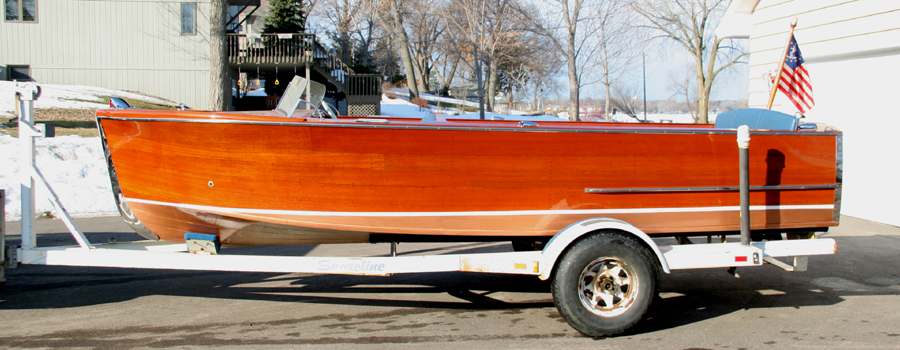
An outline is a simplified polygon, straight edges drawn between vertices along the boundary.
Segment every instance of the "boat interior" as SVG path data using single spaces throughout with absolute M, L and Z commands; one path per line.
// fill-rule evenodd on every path
M 748 125 L 751 130 L 775 132 L 816 131 L 839 131 L 832 127 L 819 123 L 806 122 L 800 117 L 765 109 L 747 108 L 718 113 L 714 124 L 674 123 L 594 122 L 574 122 L 561 119 L 557 121 L 529 120 L 527 116 L 517 118 L 465 119 L 432 112 L 421 118 L 398 117 L 383 115 L 362 116 L 338 116 L 337 109 L 324 101 L 325 86 L 296 75 L 288 86 L 283 96 L 274 110 L 229 112 L 185 111 L 144 111 L 133 109 L 118 110 L 117 115 L 122 116 L 155 119 L 195 119 L 258 123 L 310 123 L 338 125 L 343 124 L 364 124 L 397 127 L 439 127 L 493 129 L 518 129 L 576 131 L 646 132 L 650 130 L 655 133 L 709 132 L 713 129 L 720 131 L 732 131 L 742 125 Z

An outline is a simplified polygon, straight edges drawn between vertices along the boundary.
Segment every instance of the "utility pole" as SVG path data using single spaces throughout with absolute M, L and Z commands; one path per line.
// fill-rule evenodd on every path
M 643 86 L 644 108 L 644 122 L 647 122 L 647 109 L 646 88 L 646 64 L 645 60 L 646 54 L 642 52 L 643 74 Z
M 481 60 L 479 56 L 478 46 L 477 43 L 474 47 L 475 53 L 475 57 L 477 85 L 479 104 L 479 119 L 484 120 L 485 118 L 485 105 L 484 107 L 485 94 L 482 77 L 482 69 Z

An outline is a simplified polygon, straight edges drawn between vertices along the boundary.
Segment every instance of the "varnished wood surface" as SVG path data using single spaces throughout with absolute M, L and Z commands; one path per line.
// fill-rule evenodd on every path
M 97 114 L 122 119 L 100 119 L 124 196 L 149 201 L 230 208 L 352 213 L 441 212 L 488 212 L 501 211 L 721 207 L 739 206 L 738 192 L 587 194 L 584 188 L 643 188 L 736 186 L 738 182 L 738 152 L 734 133 L 723 131 L 710 134 L 711 126 L 583 123 L 541 122 L 541 127 L 522 131 L 513 121 L 420 123 L 394 119 L 387 126 L 359 125 L 351 120 L 306 120 L 226 113 L 109 110 Z M 545 215 L 426 217 L 415 218 L 282 215 L 242 215 L 218 213 L 237 220 L 343 231 L 438 235 L 549 236 L 579 219 L 597 216 L 581 214 Z M 836 133 L 798 132 L 790 135 L 759 133 L 751 134 L 751 186 L 835 184 Z M 729 231 L 738 227 L 736 212 L 613 214 L 650 233 Z M 754 217 L 754 228 L 797 228 L 834 226 L 833 210 L 764 210 Z M 751 204 L 755 206 L 833 205 L 834 189 L 752 192 Z M 187 225 L 218 226 L 196 218 L 181 218 L 178 225 L 160 223 L 154 231 L 165 239 L 179 239 Z M 148 121 L 141 118 L 216 120 L 221 123 L 196 123 L 173 121 Z M 139 216 L 173 217 L 155 212 L 163 205 L 147 205 Z M 406 129 L 402 126 L 440 125 L 443 129 Z M 283 125 L 254 125 L 246 122 L 277 122 Z M 617 133 L 586 133 L 573 130 L 613 131 Z M 694 131 L 698 132 L 666 134 L 666 130 Z

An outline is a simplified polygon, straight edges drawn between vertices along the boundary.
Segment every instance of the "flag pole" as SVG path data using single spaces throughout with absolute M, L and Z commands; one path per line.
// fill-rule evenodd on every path
M 796 18 L 790 25 L 791 27 L 790 34 L 788 37 L 787 42 L 784 49 L 781 62 L 779 66 L 777 76 L 772 87 L 772 92 L 771 90 L 767 106 L 767 109 L 771 109 L 774 101 L 775 96 L 778 90 L 784 66 L 793 35 L 794 29 L 797 24 Z

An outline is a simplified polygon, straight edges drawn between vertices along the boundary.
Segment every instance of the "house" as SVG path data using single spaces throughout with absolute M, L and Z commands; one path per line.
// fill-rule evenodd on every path
M 894 101 L 898 98 L 896 86 L 900 80 L 900 2 L 876 0 L 843 1 L 823 0 L 732 0 L 717 32 L 718 37 L 749 38 L 749 107 L 766 108 L 769 96 L 771 76 L 776 74 L 790 32 L 790 22 L 796 19 L 795 35 L 811 79 L 815 105 L 806 115 L 807 120 L 825 122 L 843 131 L 843 183 L 841 212 L 847 215 L 900 226 L 900 186 L 895 186 L 900 167 L 898 160 L 897 132 L 900 128 L 900 121 Z M 798 111 L 783 94 L 778 93 L 772 109 L 795 115 Z
M 208 106 L 210 77 L 210 0 L 149 0 L 145 1 L 117 0 L 74 1 L 68 0 L 4 0 L 5 18 L 0 24 L 0 79 L 34 80 L 40 83 L 96 86 L 115 89 L 137 91 L 203 109 Z M 281 91 L 294 73 L 325 84 L 333 103 L 337 102 L 342 112 L 354 115 L 379 114 L 380 75 L 358 75 L 319 45 L 312 34 L 261 34 L 268 0 L 228 0 L 227 42 L 229 55 L 229 72 L 235 87 L 249 78 L 267 77 L 284 82 Z

